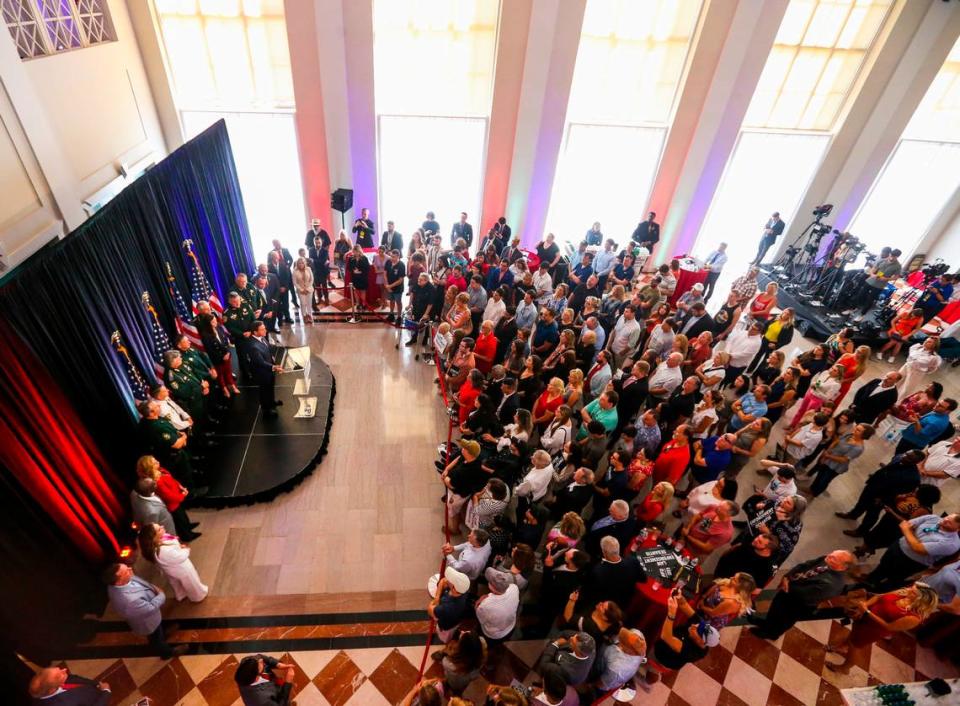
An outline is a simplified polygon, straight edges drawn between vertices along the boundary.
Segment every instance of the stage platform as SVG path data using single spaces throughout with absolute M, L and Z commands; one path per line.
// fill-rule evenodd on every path
M 829 336 L 838 331 L 847 323 L 848 317 L 837 316 L 823 308 L 813 306 L 784 287 L 783 281 L 771 275 L 765 270 L 769 267 L 765 265 L 756 278 L 761 292 L 769 282 L 777 282 L 779 286 L 777 298 L 777 304 L 780 309 L 791 307 L 796 311 L 796 329 L 800 334 L 818 341 L 825 341 Z
M 276 399 L 283 402 L 276 417 L 263 417 L 258 402 L 258 387 L 240 384 L 242 395 L 231 397 L 231 407 L 212 438 L 218 445 L 208 453 L 209 489 L 208 495 L 195 501 L 195 506 L 219 508 L 266 501 L 293 488 L 312 472 L 326 451 L 333 414 L 335 379 L 329 367 L 317 355 L 311 355 L 309 396 L 318 398 L 314 418 L 300 419 L 294 417 L 299 407 L 299 399 L 294 394 L 295 381 L 304 377 L 302 371 L 277 374 Z

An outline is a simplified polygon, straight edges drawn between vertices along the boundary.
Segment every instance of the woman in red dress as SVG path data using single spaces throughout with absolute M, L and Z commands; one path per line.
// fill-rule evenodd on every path
M 839 644 L 826 646 L 827 651 L 842 654 L 845 646 L 845 660 L 839 664 L 827 662 L 825 666 L 833 671 L 846 674 L 855 662 L 859 654 L 866 652 L 876 642 L 896 632 L 902 632 L 915 628 L 938 608 L 938 593 L 925 584 L 918 582 L 911 586 L 891 592 L 874 596 L 865 601 L 859 602 L 858 607 L 862 612 L 859 618 L 854 622 L 851 630 Z
M 656 484 L 640 504 L 635 507 L 635 516 L 639 523 L 646 525 L 660 517 L 673 498 L 674 492 L 674 488 L 669 482 L 661 482 Z
M 675 488 L 677 484 L 689 466 L 691 460 L 690 437 L 690 425 L 682 424 L 675 429 L 671 441 L 664 445 L 654 463 L 653 476 L 654 483 L 659 483 L 665 481 L 669 483 Z
M 154 480 L 156 484 L 156 494 L 163 502 L 172 516 L 177 534 L 185 543 L 202 535 L 194 530 L 198 524 L 190 521 L 183 503 L 190 491 L 185 487 L 165 469 L 161 467 L 160 462 L 153 456 L 147 455 L 139 458 L 136 467 L 136 471 L 139 478 L 148 478 Z M 204 493 L 206 488 L 201 488 L 197 490 Z
M 841 383 L 840 391 L 834 401 L 838 407 L 845 396 L 849 391 L 854 381 L 862 375 L 866 368 L 871 350 L 869 346 L 862 345 L 856 348 L 853 353 L 845 353 L 838 359 L 837 364 L 843 366 L 844 370 L 844 374 Z
M 563 382 L 560 378 L 555 377 L 550 379 L 549 383 L 545 389 L 537 399 L 533 408 L 533 422 L 542 430 L 551 422 L 558 408 L 565 403 L 564 395 L 565 391 L 565 386 Z

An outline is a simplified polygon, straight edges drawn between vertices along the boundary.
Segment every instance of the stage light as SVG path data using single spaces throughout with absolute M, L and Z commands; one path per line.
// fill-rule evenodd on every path
M 133 550 L 130 546 L 122 547 L 119 553 L 119 558 L 122 562 L 128 559 L 133 555 Z

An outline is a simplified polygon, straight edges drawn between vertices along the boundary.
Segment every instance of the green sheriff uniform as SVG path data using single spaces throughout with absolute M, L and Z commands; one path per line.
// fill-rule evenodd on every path
M 256 303 L 258 299 L 258 291 L 250 279 L 248 277 L 247 285 L 241 289 L 235 282 L 232 290 L 238 293 L 243 301 L 251 305 L 256 309 Z
M 163 418 L 153 419 L 141 418 L 138 425 L 138 430 L 140 441 L 146 452 L 156 457 L 163 467 L 171 471 L 174 476 L 190 489 L 194 486 L 194 475 L 190 455 L 186 448 L 176 449 L 172 446 L 178 440 L 180 433 L 170 422 Z
M 164 379 L 173 399 L 182 406 L 193 419 L 195 423 L 204 419 L 204 401 L 203 390 L 201 380 L 184 364 L 177 369 L 169 368 L 165 371 Z
M 248 338 L 244 336 L 244 332 L 251 331 L 256 323 L 254 308 L 247 301 L 242 301 L 239 307 L 230 307 L 225 310 L 223 316 L 224 325 L 230 335 L 237 350 L 237 355 L 240 372 L 243 376 L 248 377 L 245 349 Z
M 213 368 L 212 362 L 206 353 L 196 348 L 192 347 L 184 351 L 181 351 L 181 356 L 183 363 L 182 367 L 188 368 L 198 379 L 212 384 L 212 378 L 209 371 Z

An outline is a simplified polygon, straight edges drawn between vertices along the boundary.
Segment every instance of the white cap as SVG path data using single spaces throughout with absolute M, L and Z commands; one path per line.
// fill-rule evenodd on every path
M 471 582 L 469 577 L 465 574 L 449 566 L 445 570 L 445 578 L 458 593 L 463 594 L 467 593 L 469 591 Z

